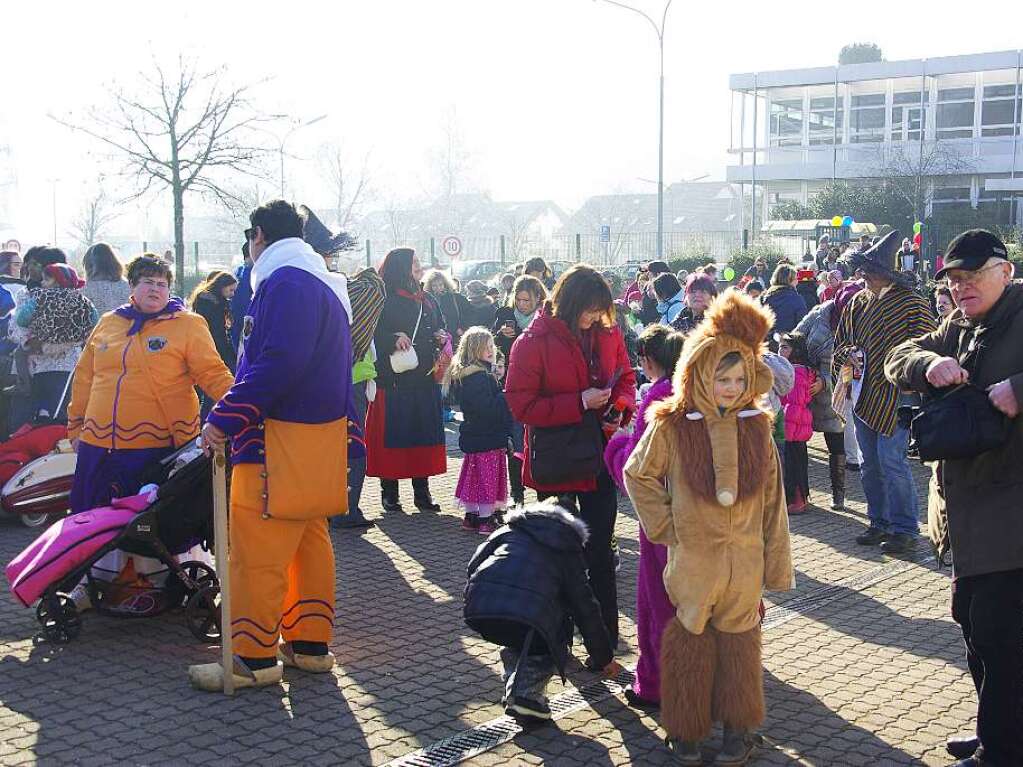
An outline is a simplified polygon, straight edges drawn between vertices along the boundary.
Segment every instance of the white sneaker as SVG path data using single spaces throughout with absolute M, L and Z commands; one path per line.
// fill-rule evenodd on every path
M 79 583 L 69 594 L 70 598 L 79 612 L 83 612 L 93 607 L 89 593 L 85 583 Z

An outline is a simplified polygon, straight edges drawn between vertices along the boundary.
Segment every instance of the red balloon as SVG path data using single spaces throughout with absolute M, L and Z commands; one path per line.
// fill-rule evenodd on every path
M 917 245 L 921 245 L 922 243 L 922 234 L 920 233 L 916 233 L 918 234 L 915 234 L 913 239 L 913 243 Z

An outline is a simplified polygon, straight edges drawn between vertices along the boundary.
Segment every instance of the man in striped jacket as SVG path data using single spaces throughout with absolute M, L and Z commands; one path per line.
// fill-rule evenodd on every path
M 855 539 L 861 545 L 879 545 L 887 554 L 900 555 L 911 554 L 918 536 L 918 506 L 914 482 L 906 453 L 909 437 L 908 406 L 914 403 L 917 395 L 903 393 L 886 379 L 884 372 L 885 359 L 890 351 L 903 342 L 934 331 L 936 324 L 928 303 L 913 287 L 912 274 L 898 273 L 892 267 L 900 239 L 899 231 L 893 231 L 865 251 L 854 253 L 848 258 L 850 269 L 863 278 L 867 287 L 854 296 L 844 310 L 836 334 L 834 362 L 837 381 L 843 367 L 852 366 L 856 357 L 862 360 L 861 389 L 853 411 L 857 440 L 862 453 L 861 479 L 868 506 L 869 528 Z

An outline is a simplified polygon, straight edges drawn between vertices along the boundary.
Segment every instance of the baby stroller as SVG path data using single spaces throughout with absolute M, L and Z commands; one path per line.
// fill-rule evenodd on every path
M 176 462 L 194 446 L 190 445 L 153 466 L 145 480 L 160 483 L 154 499 L 150 493 L 116 500 L 110 506 L 91 510 L 60 519 L 15 558 L 5 569 L 13 594 L 27 607 L 38 599 L 37 616 L 44 638 L 63 644 L 77 637 L 81 629 L 81 616 L 69 593 L 83 580 L 96 612 L 119 617 L 149 617 L 185 604 L 186 624 L 197 639 L 211 643 L 220 640 L 219 585 L 214 569 L 202 561 L 179 562 L 176 556 L 200 543 L 208 551 L 213 543 L 211 459 L 200 454 L 170 474 Z M 94 577 L 94 564 L 114 550 L 156 559 L 168 569 L 168 577 L 159 589 L 148 583 L 136 585 L 135 608 L 144 599 L 144 609 L 123 609 L 124 601 L 113 602 L 112 591 L 115 587 L 122 593 L 126 586 Z

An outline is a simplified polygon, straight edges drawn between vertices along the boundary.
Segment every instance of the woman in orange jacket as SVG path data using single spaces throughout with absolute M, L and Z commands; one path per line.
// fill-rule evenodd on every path
M 186 310 L 180 300 L 169 296 L 173 275 L 166 263 L 143 255 L 129 264 L 130 303 L 104 315 L 87 341 L 74 372 L 71 401 L 68 410 L 68 437 L 76 443 L 78 459 L 70 500 L 72 512 L 82 511 L 137 492 L 141 475 L 148 466 L 198 436 L 200 430 L 199 401 L 194 388 L 198 386 L 214 400 L 223 396 L 233 384 L 233 377 L 217 351 L 205 319 Z

